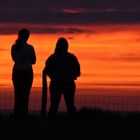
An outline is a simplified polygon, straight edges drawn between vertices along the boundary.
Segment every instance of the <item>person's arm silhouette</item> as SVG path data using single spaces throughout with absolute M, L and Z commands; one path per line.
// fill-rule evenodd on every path
M 79 77 L 81 74 L 80 69 L 80 65 L 76 56 L 72 54 L 72 66 L 71 66 L 73 70 L 73 74 L 74 80 L 76 80 L 78 76 Z
M 36 55 L 33 47 L 32 46 L 31 55 L 31 63 L 34 64 L 36 63 Z
M 16 58 L 14 46 L 12 46 L 11 51 L 12 60 L 15 62 Z

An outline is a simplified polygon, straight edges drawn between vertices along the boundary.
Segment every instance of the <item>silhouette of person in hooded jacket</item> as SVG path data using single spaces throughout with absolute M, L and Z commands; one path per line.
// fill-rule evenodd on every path
M 80 77 L 80 65 L 75 55 L 69 52 L 68 51 L 68 41 L 64 38 L 62 37 L 58 39 L 54 53 L 48 57 L 47 61 L 46 59 L 45 67 L 43 71 L 50 79 L 51 80 L 50 83 L 49 87 L 50 93 L 50 100 L 49 117 L 54 117 L 57 115 L 59 103 L 62 96 L 63 94 L 67 109 L 67 111 L 68 115 L 71 116 L 75 115 L 76 111 L 76 108 L 74 104 L 74 96 L 76 88 L 75 81 L 73 80 L 76 80 L 79 75 Z
M 27 41 L 30 35 L 30 33 L 28 29 L 21 29 L 18 34 L 18 38 L 15 43 L 16 44 L 12 45 L 11 51 L 11 55 L 14 62 L 13 70 L 12 75 L 12 79 L 14 87 L 14 114 L 17 116 L 23 116 L 23 117 L 28 115 L 28 108 L 29 96 L 33 80 L 33 73 L 32 64 L 35 64 L 36 62 L 36 57 L 34 49 L 32 45 L 27 44 Z

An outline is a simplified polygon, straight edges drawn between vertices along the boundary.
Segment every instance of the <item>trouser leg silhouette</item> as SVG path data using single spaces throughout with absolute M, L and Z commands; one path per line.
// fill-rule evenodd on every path
M 71 116 L 75 115 L 76 111 L 76 107 L 75 107 L 74 103 L 75 89 L 76 87 L 74 82 L 70 82 L 72 83 L 69 83 L 63 87 L 63 93 L 65 101 L 67 108 L 68 115 Z
M 62 97 L 62 91 L 59 85 L 55 83 L 51 82 L 50 85 L 50 104 L 49 113 L 49 117 L 56 117 L 57 113 L 58 113 L 58 109 L 61 97 Z
M 14 70 L 13 75 L 14 92 L 14 114 L 17 116 L 27 116 L 28 114 L 28 107 L 29 97 L 30 91 L 32 84 L 33 78 L 33 74 L 32 70 L 27 71 L 23 70 L 22 71 Z

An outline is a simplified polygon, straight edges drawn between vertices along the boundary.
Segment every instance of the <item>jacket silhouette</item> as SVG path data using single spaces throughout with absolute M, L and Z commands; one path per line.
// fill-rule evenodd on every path
M 68 43 L 66 39 L 62 37 L 63 38 L 59 38 L 56 44 L 56 47 L 54 53 L 48 57 L 47 61 L 46 59 L 45 67 L 43 71 L 50 79 L 50 81 L 51 79 L 49 88 L 50 90 L 50 100 L 51 104 L 49 110 L 49 115 L 50 117 L 54 117 L 57 115 L 59 103 L 62 96 L 63 94 L 67 109 L 67 112 L 69 116 L 73 116 L 76 112 L 76 108 L 74 104 L 74 97 L 76 86 L 74 80 L 76 80 L 79 75 L 80 77 L 80 65 L 75 55 L 69 52 L 68 51 Z

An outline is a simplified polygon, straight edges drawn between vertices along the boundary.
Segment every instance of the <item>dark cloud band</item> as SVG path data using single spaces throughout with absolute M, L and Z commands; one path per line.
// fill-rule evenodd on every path
M 62 24 L 87 24 L 108 23 L 131 23 L 140 22 L 140 1 L 138 0 L 85 0 L 77 0 L 75 3 L 75 0 L 58 0 L 60 1 L 54 0 L 43 0 L 37 1 L 29 0 L 31 1 L 23 0 L 25 1 L 12 0 L 14 1 L 6 0 L 1 0 L 0 3 L 0 22 L 15 23 L 41 23 Z
M 7 14 L 0 14 L 0 22 L 13 23 L 37 23 L 62 24 L 89 24 L 106 23 L 133 23 L 140 22 L 140 12 L 120 12 L 116 11 L 118 12 L 113 12 L 107 13 L 109 12 L 91 13 L 78 13 L 74 14 L 66 13 L 45 13 L 39 14 L 23 13 Z
M 7 25 L 3 24 L 0 24 L 0 34 L 17 34 L 18 31 L 22 28 L 27 28 L 33 33 L 40 33 L 55 34 L 59 33 L 68 34 L 88 33 L 89 35 L 89 33 L 93 33 L 95 32 L 86 28 L 78 27 L 68 27 L 70 26 L 65 27 L 61 26 L 57 27 L 53 26 L 49 26 L 46 24 L 41 25 L 39 24 L 5 24 Z

